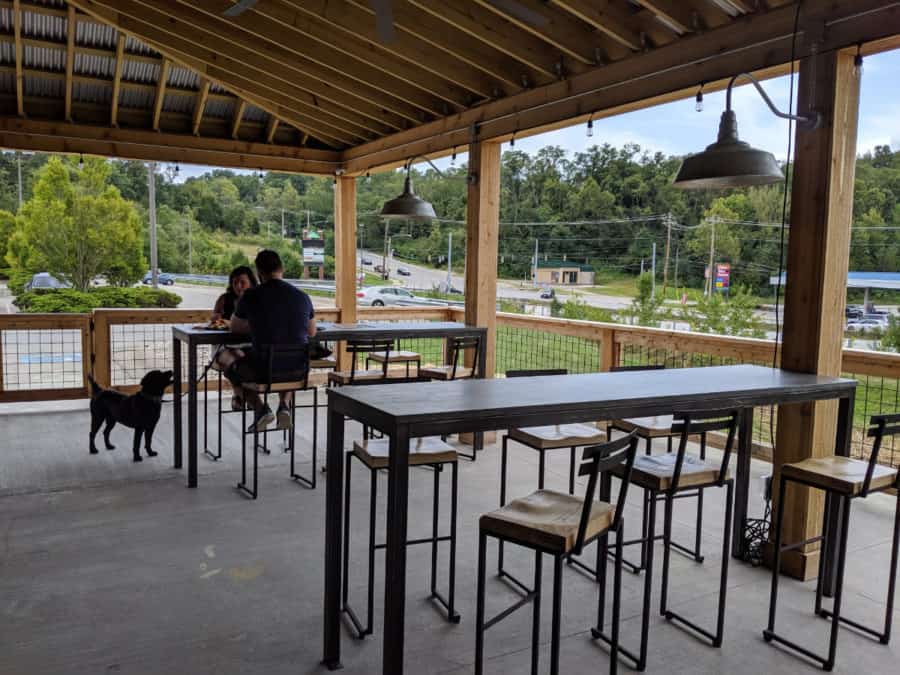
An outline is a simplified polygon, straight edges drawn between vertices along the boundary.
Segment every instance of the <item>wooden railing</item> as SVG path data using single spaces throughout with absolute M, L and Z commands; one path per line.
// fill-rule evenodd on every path
M 101 384 L 131 391 L 146 369 L 172 367 L 171 325 L 205 321 L 209 313 L 204 310 L 133 310 L 102 309 L 89 314 L 0 315 L 0 402 L 79 398 L 87 395 L 86 376 L 90 372 Z M 657 364 L 679 367 L 741 363 L 773 364 L 774 345 L 772 341 L 604 323 L 497 313 L 496 374 L 512 368 L 566 367 L 570 372 L 594 372 L 620 365 Z M 843 351 L 843 372 L 859 381 L 855 420 L 854 449 L 862 454 L 867 448 L 863 430 L 869 415 L 900 410 L 900 355 L 849 349 Z M 463 309 L 438 307 L 358 308 L 359 320 L 388 321 L 464 320 Z M 774 436 L 775 410 L 761 408 L 755 417 L 754 440 L 758 455 L 767 456 Z M 441 341 L 425 341 L 407 346 L 423 353 L 426 360 L 441 359 Z M 890 445 L 883 450 L 885 463 L 900 465 L 900 449 Z M 336 308 L 317 308 L 317 318 L 336 322 L 340 314 Z

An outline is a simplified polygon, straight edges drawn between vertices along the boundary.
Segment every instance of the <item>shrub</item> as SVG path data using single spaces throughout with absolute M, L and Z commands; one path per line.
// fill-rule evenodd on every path
M 34 291 L 23 293 L 17 296 L 15 303 L 23 313 L 85 313 L 97 308 L 175 308 L 181 303 L 181 297 L 171 292 L 156 289 L 140 287 L 131 288 L 111 287 L 104 287 L 81 291 L 74 289 L 58 289 L 46 291 Z

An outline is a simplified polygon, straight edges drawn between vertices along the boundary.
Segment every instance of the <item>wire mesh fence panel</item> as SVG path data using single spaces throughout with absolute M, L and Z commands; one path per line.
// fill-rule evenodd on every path
M 900 383 L 897 379 L 868 375 L 847 374 L 843 376 L 854 378 L 858 381 L 854 412 L 854 426 L 851 444 L 851 456 L 863 459 L 869 459 L 872 449 L 872 439 L 867 438 L 866 434 L 871 416 L 879 414 L 890 414 L 900 412 Z M 900 468 L 900 442 L 894 437 L 885 437 L 879 453 L 878 463 Z
M 110 366 L 111 382 L 113 386 L 137 385 L 149 370 L 167 370 L 172 369 L 174 361 L 172 349 L 172 328 L 174 324 L 145 324 L 115 324 L 110 327 Z M 193 377 L 199 377 L 211 358 L 214 347 L 204 346 L 198 347 L 197 367 Z M 182 356 L 183 372 L 186 372 L 188 360 L 187 346 L 182 345 Z
M 496 371 L 498 375 L 510 370 L 565 369 L 570 373 L 583 373 L 598 372 L 600 363 L 599 345 L 596 341 L 544 331 L 507 326 L 499 326 L 497 332 L 496 355 Z
M 78 329 L 31 329 L 25 330 L 3 330 L 0 334 L 0 352 L 2 356 L 2 387 L 4 391 L 18 391 L 80 388 L 84 387 L 83 362 L 91 357 L 82 353 L 82 331 Z

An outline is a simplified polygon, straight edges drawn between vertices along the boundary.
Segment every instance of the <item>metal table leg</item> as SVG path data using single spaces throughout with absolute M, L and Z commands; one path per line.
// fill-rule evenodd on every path
M 752 448 L 753 418 L 754 412 L 753 408 L 745 408 L 740 412 L 735 477 L 735 490 L 733 520 L 732 557 L 742 560 L 747 549 L 745 538 L 746 524 L 749 496 Z
M 829 506 L 830 512 L 826 515 L 828 526 L 828 530 L 824 549 L 820 550 L 820 555 L 825 555 L 823 590 L 825 597 L 833 597 L 836 589 L 836 568 L 838 548 L 838 544 L 842 539 L 841 525 L 843 521 L 842 510 L 846 507 L 842 499 L 832 499 Z M 855 393 L 851 393 L 845 398 L 839 399 L 835 445 L 835 454 L 841 456 L 849 456 L 851 447 Z
M 331 670 L 342 668 L 340 659 L 341 653 L 340 637 L 341 633 L 341 559 L 342 537 L 343 501 L 343 470 L 344 414 L 333 412 L 331 400 L 329 400 L 327 419 L 326 488 L 325 590 L 324 605 L 324 651 L 322 663 Z
M 390 454 L 389 465 L 386 554 L 383 665 L 382 672 L 387 675 L 402 675 L 404 658 L 405 612 L 406 555 L 408 498 L 409 446 L 409 432 L 404 426 L 390 430 Z
M 197 348 L 195 344 L 189 343 L 188 348 L 188 428 L 188 487 L 196 488 L 198 484 L 198 475 L 197 392 L 196 372 L 197 368 Z
M 173 426 L 174 430 L 173 447 L 173 467 L 177 469 L 181 469 L 183 464 L 182 449 L 182 407 L 181 403 L 182 373 L 181 342 L 178 338 L 173 338 L 173 375 L 174 379 L 173 388 Z

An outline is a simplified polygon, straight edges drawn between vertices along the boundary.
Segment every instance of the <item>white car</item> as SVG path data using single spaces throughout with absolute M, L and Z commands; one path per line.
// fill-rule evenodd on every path
M 861 319 L 853 321 L 849 321 L 846 326 L 846 330 L 850 332 L 859 332 L 876 330 L 884 330 L 889 324 L 885 321 L 881 321 L 873 319 Z
M 386 286 L 373 286 L 363 288 L 357 292 L 357 303 L 360 305 L 381 306 L 392 305 L 401 305 L 410 304 L 416 297 L 406 289 L 400 287 Z

